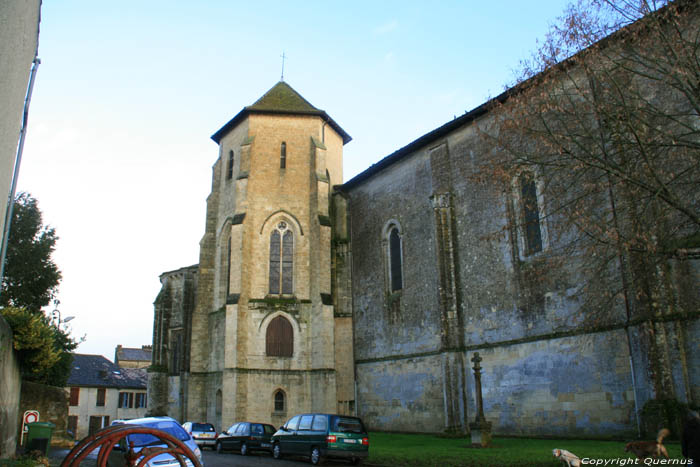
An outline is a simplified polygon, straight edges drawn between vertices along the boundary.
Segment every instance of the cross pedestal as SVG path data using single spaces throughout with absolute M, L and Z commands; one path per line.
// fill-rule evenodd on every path
M 474 364 L 475 388 L 477 408 L 477 413 L 475 421 L 469 424 L 472 446 L 483 447 L 488 447 L 491 443 L 491 430 L 492 424 L 486 420 L 483 411 L 483 404 L 481 384 L 481 368 L 479 364 L 482 360 L 477 351 L 471 360 Z

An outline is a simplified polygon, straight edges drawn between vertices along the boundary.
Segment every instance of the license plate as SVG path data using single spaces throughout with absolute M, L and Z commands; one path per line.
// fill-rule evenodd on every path
M 271 447 L 271 444 L 267 443 L 261 443 L 261 446 L 264 447 Z
M 354 439 L 343 439 L 344 443 L 354 444 L 358 442 Z
M 202 434 L 198 437 L 203 438 L 209 438 L 213 437 L 213 434 L 205 433 L 206 434 Z

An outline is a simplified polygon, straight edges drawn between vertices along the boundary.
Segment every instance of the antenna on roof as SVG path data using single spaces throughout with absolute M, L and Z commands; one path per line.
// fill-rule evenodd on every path
M 282 68 L 281 77 L 281 81 L 284 81 L 284 62 L 286 57 L 284 51 L 283 52 L 282 56 L 281 54 L 282 62 Z

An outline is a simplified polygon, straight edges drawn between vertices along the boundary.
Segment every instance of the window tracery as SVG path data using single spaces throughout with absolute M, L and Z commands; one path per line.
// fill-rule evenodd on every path
M 280 221 L 272 231 L 270 237 L 269 276 L 269 293 L 273 295 L 277 295 L 281 294 L 286 295 L 293 293 L 293 263 L 294 241 L 294 234 L 285 221 Z

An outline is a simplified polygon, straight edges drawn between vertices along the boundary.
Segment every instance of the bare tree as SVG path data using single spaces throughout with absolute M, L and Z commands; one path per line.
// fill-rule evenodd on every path
M 515 246 L 522 260 L 515 266 L 531 287 L 523 292 L 529 305 L 553 287 L 575 289 L 580 305 L 580 324 L 595 326 L 621 322 L 627 330 L 631 355 L 638 339 L 644 340 L 650 358 L 648 363 L 656 394 L 674 394 L 664 322 L 673 322 L 679 336 L 684 336 L 680 319 L 697 318 L 700 305 L 697 280 L 700 255 L 700 5 L 695 1 L 656 2 L 645 0 L 581 0 L 568 8 L 530 60 L 523 61 L 517 84 L 493 102 L 495 118 L 481 132 L 494 149 L 478 174 L 480 180 L 505 186 L 509 204 L 511 236 L 526 239 Z M 630 337 L 630 325 L 641 331 L 639 339 Z
M 649 312 L 663 308 L 677 310 L 683 298 L 661 286 L 667 281 L 670 259 L 683 261 L 700 258 L 700 36 L 697 2 L 679 1 L 662 6 L 645 1 L 607 0 L 582 0 L 568 8 L 559 25 L 554 27 L 536 54 L 522 65 L 521 81 L 501 102 L 496 125 L 484 134 L 499 146 L 485 168 L 489 178 L 497 177 L 512 185 L 523 203 L 537 203 L 538 197 L 527 196 L 523 171 L 539 181 L 537 187 L 542 206 L 524 206 L 524 212 L 536 213 L 535 218 L 515 212 L 515 220 L 526 232 L 534 222 L 546 222 L 549 238 L 548 267 L 557 262 L 563 268 L 579 267 L 578 276 L 588 277 L 581 289 L 590 304 L 597 299 L 596 309 L 607 311 L 614 300 L 639 310 L 642 303 Z

